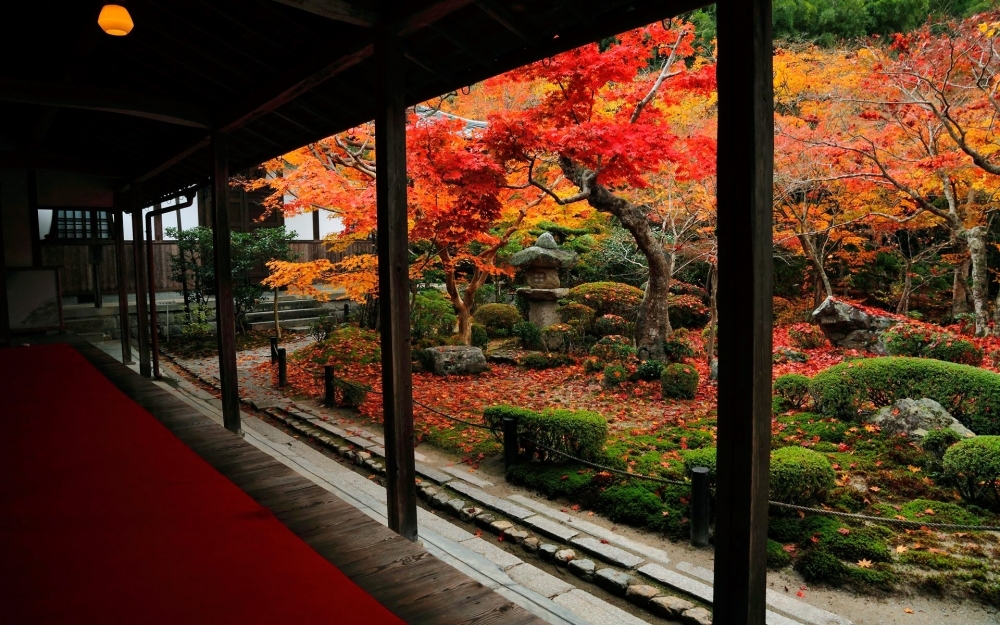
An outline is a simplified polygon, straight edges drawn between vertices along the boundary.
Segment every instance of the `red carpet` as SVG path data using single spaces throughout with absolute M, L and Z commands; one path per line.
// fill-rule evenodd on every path
M 397 624 L 401 621 L 293 534 L 271 514 L 207 464 L 139 406 L 126 397 L 71 347 L 57 345 L 0 350 L 0 597 L 0 623 L 334 623 Z

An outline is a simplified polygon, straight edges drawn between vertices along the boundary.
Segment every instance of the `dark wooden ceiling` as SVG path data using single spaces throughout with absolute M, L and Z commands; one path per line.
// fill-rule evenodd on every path
M 145 204 L 207 179 L 211 171 L 209 137 L 212 131 L 229 132 L 230 171 L 238 171 L 374 117 L 372 28 L 390 28 L 404 37 L 406 49 L 406 99 L 411 105 L 533 61 L 706 4 L 703 0 L 434 0 L 383 3 L 388 9 L 379 13 L 380 3 L 369 0 L 134 0 L 125 2 L 136 26 L 125 38 L 105 35 L 95 23 L 103 2 L 38 0 L 5 4 L 3 14 L 4 32 L 0 45 L 5 62 L 0 71 L 0 167 L 69 170 L 121 178 L 123 186 L 138 180 Z

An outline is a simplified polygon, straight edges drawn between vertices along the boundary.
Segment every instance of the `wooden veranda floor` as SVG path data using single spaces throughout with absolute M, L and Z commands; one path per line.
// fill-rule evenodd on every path
M 46 337 L 30 342 L 67 342 L 120 390 L 164 425 L 169 431 L 259 504 L 269 509 L 280 522 L 394 614 L 407 623 L 462 624 L 471 623 L 513 625 L 543 623 L 532 614 L 429 554 L 419 545 L 406 540 L 326 490 L 318 486 L 190 407 L 151 381 L 140 376 L 99 349 L 72 336 Z M 330 622 L 338 622 L 334 614 Z

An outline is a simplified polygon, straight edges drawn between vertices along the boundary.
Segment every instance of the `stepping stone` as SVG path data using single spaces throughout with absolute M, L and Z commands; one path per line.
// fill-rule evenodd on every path
M 605 561 L 624 568 L 634 568 L 645 561 L 641 557 L 590 537 L 578 537 L 571 540 L 570 544 L 596 556 Z
M 376 444 L 371 441 L 367 439 L 356 436 L 347 436 L 346 440 L 362 448 L 366 448 L 376 446 Z
M 451 476 L 425 464 L 419 463 L 415 463 L 415 472 L 422 477 L 433 481 L 439 484 L 447 483 L 453 479 Z
M 466 507 L 466 501 L 456 498 L 455 499 L 451 499 L 446 503 L 446 507 L 450 512 L 456 516 L 459 516 L 464 508 Z
M 523 530 L 512 529 L 505 531 L 503 535 L 505 540 L 509 540 L 515 544 L 522 544 L 528 536 L 527 532 Z
M 441 470 L 453 476 L 480 487 L 487 487 L 494 486 L 495 484 L 479 477 L 475 474 L 468 471 L 470 470 L 457 466 L 445 466 L 440 468 Z
M 659 589 L 653 586 L 636 584 L 628 586 L 626 593 L 626 599 L 643 607 L 653 598 L 660 594 Z
M 648 625 L 648 623 L 628 613 L 621 609 L 595 597 L 591 594 L 578 588 L 554 597 L 554 602 L 580 617 L 591 625 Z
M 654 580 L 698 598 L 708 603 L 713 603 L 713 588 L 703 583 L 654 563 L 639 568 L 638 572 Z
M 539 515 L 535 515 L 522 520 L 522 523 L 541 534 L 565 543 L 579 534 L 578 530 L 569 528 L 555 521 Z
M 531 511 L 521 507 L 506 500 L 489 494 L 471 485 L 460 480 L 454 480 L 449 483 L 449 488 L 472 499 L 480 505 L 497 511 L 511 518 L 522 520 L 533 515 Z
M 477 516 L 483 513 L 483 511 L 481 508 L 473 507 L 468 507 L 460 511 L 460 516 L 461 520 L 466 522 L 470 522 Z
M 571 549 L 563 549 L 558 551 L 554 555 L 554 559 L 557 564 L 565 565 L 569 562 L 575 559 L 576 553 Z
M 665 618 L 672 619 L 678 618 L 683 612 L 696 607 L 692 602 L 673 596 L 664 596 L 651 599 L 648 605 L 652 612 Z
M 495 522 L 495 518 L 492 514 L 484 512 L 474 518 L 474 523 L 478 526 L 484 529 L 491 529 L 491 525 Z
M 495 521 L 490 524 L 490 528 L 495 534 L 499 535 L 513 528 L 513 524 L 508 521 L 499 520 L 501 521 Z
M 785 595 L 772 589 L 767 589 L 765 598 L 768 605 L 798 620 L 811 625 L 853 625 L 849 619 L 819 608 Z
M 592 560 L 586 559 L 578 560 L 574 559 L 568 563 L 567 567 L 569 571 L 576 575 L 585 581 L 592 581 L 596 566 Z
M 558 550 L 558 546 L 551 544 L 544 544 L 540 546 L 538 553 L 542 560 L 547 561 L 553 561 L 556 553 Z
M 460 544 L 485 557 L 504 571 L 522 563 L 520 559 L 514 555 L 500 548 L 495 545 L 480 538 L 474 538 L 470 540 L 464 541 Z
M 443 509 L 451 498 L 449 494 L 444 492 L 440 492 L 432 497 L 431 502 L 432 507 L 439 509 Z
M 594 580 L 597 585 L 617 595 L 624 596 L 631 580 L 631 576 L 625 573 L 609 568 L 605 568 L 597 571 L 594 576 Z
M 537 552 L 540 545 L 539 539 L 535 537 L 529 537 L 523 541 L 522 546 L 525 549 L 530 552 Z
M 525 563 L 516 566 L 508 570 L 507 574 L 516 582 L 548 598 L 573 590 L 573 585 L 532 565 Z
M 712 625 L 712 617 L 708 610 L 704 608 L 698 607 L 686 611 L 681 615 L 680 620 L 688 625 Z

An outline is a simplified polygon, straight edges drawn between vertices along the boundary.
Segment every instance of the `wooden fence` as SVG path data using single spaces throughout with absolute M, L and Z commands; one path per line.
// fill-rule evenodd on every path
M 61 266 L 61 281 L 63 296 L 89 295 L 95 291 L 90 258 L 89 244 L 53 244 L 42 246 L 42 261 L 45 266 Z M 296 261 L 308 261 L 326 258 L 333 262 L 338 262 L 349 256 L 360 254 L 373 254 L 375 250 L 374 242 L 361 241 L 353 242 L 345 252 L 329 252 L 324 242 L 316 241 L 300 241 L 292 243 L 293 252 L 298 255 Z M 178 253 L 178 246 L 173 241 L 152 242 L 155 268 L 155 283 L 157 291 L 181 291 L 181 284 L 170 279 L 170 257 Z M 117 292 L 114 245 L 107 244 L 101 246 L 103 254 L 102 262 L 98 266 L 98 275 L 102 293 L 109 294 Z M 134 267 L 131 242 L 125 242 L 126 268 L 130 293 L 133 291 Z

